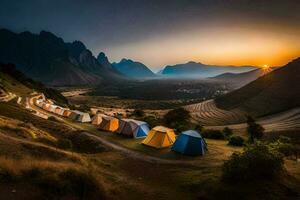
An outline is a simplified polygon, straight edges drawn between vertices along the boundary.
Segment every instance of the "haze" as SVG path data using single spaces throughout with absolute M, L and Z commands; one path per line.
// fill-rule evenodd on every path
M 88 1 L 78 0 L 73 1 L 69 0 L 53 1 L 47 0 L 7 1 L 0 1 L 0 27 L 7 28 L 17 31 L 31 31 L 37 33 L 43 30 L 48 30 L 64 38 L 68 41 L 81 40 L 96 56 L 101 50 L 107 54 L 111 62 L 118 61 L 123 58 L 128 58 L 142 62 L 155 70 L 166 65 L 195 61 L 208 64 L 231 65 L 253 65 L 262 66 L 266 64 L 272 66 L 279 66 L 300 55 L 300 44 L 299 40 L 300 30 L 300 1 L 283 1 L 275 0 L 271 1 L 241 0 L 223 0 L 198 1 L 190 0 L 186 1 L 180 0 L 151 1 L 141 0 Z

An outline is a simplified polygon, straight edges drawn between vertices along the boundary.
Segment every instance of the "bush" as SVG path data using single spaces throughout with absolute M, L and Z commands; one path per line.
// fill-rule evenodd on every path
M 244 139 L 242 137 L 238 136 L 233 136 L 229 138 L 229 140 L 228 145 L 237 146 L 243 146 L 244 144 Z
M 202 131 L 202 135 L 204 138 L 215 139 L 220 140 L 224 140 L 225 138 L 225 137 L 222 131 L 218 130 L 206 129 Z
M 261 143 L 256 143 L 247 147 L 243 153 L 234 153 L 227 162 L 225 160 L 222 170 L 223 174 L 222 176 L 223 180 L 232 182 L 236 181 L 243 182 L 252 180 L 257 179 L 269 179 L 278 176 L 283 169 L 283 163 L 284 163 L 282 154 L 281 154 L 276 151 L 272 151 L 268 146 Z
M 139 109 L 135 109 L 132 114 L 132 115 L 137 117 L 140 118 L 145 116 L 145 112 L 144 111 Z
M 179 132 L 186 130 L 191 128 L 190 121 L 189 121 L 191 117 L 189 111 L 188 111 L 183 108 L 178 108 L 168 112 L 164 117 L 164 123 L 168 126 L 174 129 Z
M 277 151 L 285 155 L 286 156 L 296 156 L 300 155 L 300 147 L 294 144 L 290 143 L 291 142 L 290 138 L 286 137 L 281 137 L 276 141 L 274 142 L 269 144 L 269 147 L 273 150 Z
M 226 136 L 224 137 L 230 138 L 233 134 L 232 130 L 230 128 L 226 127 L 225 127 L 222 132 L 224 132 L 222 133 Z
M 157 118 L 153 116 L 147 116 L 143 118 L 143 121 L 147 122 L 149 124 L 150 128 L 153 128 L 154 127 L 162 124 L 162 120 L 159 118 Z

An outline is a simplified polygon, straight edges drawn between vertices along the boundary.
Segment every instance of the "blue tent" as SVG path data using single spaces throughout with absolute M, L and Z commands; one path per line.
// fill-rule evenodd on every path
M 198 132 L 197 132 L 193 130 L 187 130 L 189 131 L 182 132 L 177 138 L 175 142 L 172 147 L 172 150 L 186 155 L 204 155 L 207 150 L 207 145 L 205 141 Z

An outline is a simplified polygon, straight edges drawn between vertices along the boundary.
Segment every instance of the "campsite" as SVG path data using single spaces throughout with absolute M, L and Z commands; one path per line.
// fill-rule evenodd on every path
M 41 1 L 31 0 L 21 1 L 0 1 L 0 200 L 209 200 L 296 200 L 300 199 L 300 16 L 300 2 L 296 0 L 251 0 L 229 1 L 211 0 L 207 1 L 173 0 L 104 0 L 98 1 L 45 0 Z

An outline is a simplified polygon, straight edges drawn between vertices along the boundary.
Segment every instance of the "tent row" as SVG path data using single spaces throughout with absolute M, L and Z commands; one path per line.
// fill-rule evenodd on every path
M 58 115 L 63 116 L 67 118 L 71 119 L 75 121 L 82 122 L 90 122 L 91 120 L 90 115 L 87 113 L 82 112 L 75 110 L 71 110 L 46 102 L 42 99 L 38 99 L 33 103 L 39 107 L 46 111 L 54 113 Z
M 149 126 L 146 122 L 130 119 L 119 119 L 101 114 L 96 114 L 92 120 L 92 124 L 97 125 L 99 128 L 101 130 L 113 132 L 129 137 L 138 138 L 145 138 L 142 142 L 142 144 L 155 148 L 165 148 L 170 147 L 174 151 L 186 155 L 204 155 L 207 150 L 207 146 L 204 140 L 199 133 L 193 130 L 190 130 L 183 132 L 177 137 L 173 129 L 168 128 L 163 126 L 157 126 L 150 130 L 149 131 Z

